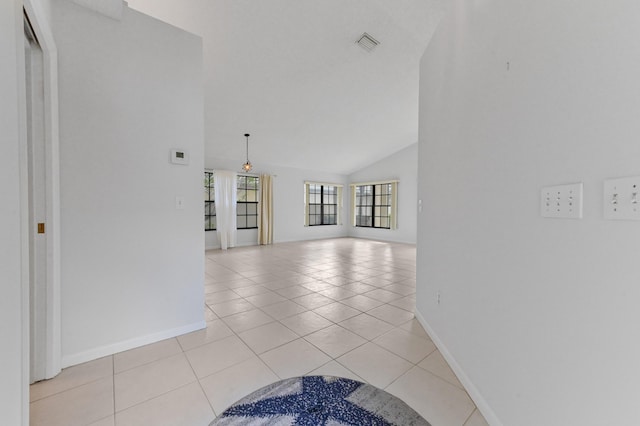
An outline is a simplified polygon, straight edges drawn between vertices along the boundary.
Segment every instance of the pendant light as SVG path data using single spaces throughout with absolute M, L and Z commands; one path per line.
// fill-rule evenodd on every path
M 252 165 L 249 160 L 248 151 L 248 141 L 250 134 L 246 134 L 244 135 L 246 138 L 246 161 L 242 166 L 243 171 L 246 172 L 250 172 L 252 169 Z

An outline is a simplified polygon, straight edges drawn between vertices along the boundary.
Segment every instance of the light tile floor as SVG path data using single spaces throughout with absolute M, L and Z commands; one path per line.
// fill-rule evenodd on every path
M 283 378 L 308 374 L 338 375 L 370 383 L 400 397 L 435 426 L 478 426 L 487 425 L 460 383 L 414 316 L 415 296 L 415 246 L 347 238 L 207 251 L 205 270 L 206 329 L 65 369 L 57 378 L 31 385 L 31 424 L 53 426 L 173 425 L 190 426 L 206 425 L 229 405 L 254 390 Z

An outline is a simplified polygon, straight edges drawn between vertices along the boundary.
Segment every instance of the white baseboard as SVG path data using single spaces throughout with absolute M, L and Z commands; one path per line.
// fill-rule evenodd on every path
M 124 351 L 142 346 L 205 328 L 207 323 L 204 320 L 199 322 L 139 337 L 116 343 L 99 347 L 75 354 L 65 355 L 62 358 L 62 368 L 64 368 L 79 364 Z
M 365 240 L 380 242 L 382 242 L 394 244 L 394 243 L 399 244 L 403 244 L 416 246 L 416 242 L 414 241 L 406 241 L 393 239 L 389 239 L 377 238 L 366 236 L 361 236 L 351 235 L 347 237 L 350 238 Z
M 256 242 L 245 242 L 243 243 L 238 243 L 233 247 L 229 247 L 229 249 L 233 249 L 235 247 L 244 247 L 255 246 L 260 245 Z M 220 250 L 222 246 L 218 245 L 213 245 L 215 246 L 205 246 L 205 251 L 208 250 Z
M 490 426 L 503 426 L 503 424 L 477 388 L 463 370 L 432 328 L 429 325 L 420 312 L 416 310 L 415 315 L 416 318 L 427 332 L 434 343 L 468 393 L 471 398 Z

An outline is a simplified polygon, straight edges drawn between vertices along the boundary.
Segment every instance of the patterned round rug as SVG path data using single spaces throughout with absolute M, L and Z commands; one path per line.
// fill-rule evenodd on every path
M 344 378 L 328 376 L 306 376 L 283 380 L 269 385 L 254 392 L 232 405 L 212 422 L 210 426 L 302 425 L 315 426 L 321 425 L 334 426 L 346 425 L 399 426 L 430 426 L 430 424 L 404 402 L 392 395 L 371 385 Z

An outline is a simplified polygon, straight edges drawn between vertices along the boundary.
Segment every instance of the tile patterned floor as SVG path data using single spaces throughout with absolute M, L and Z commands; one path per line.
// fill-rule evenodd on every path
M 370 383 L 400 397 L 435 426 L 482 426 L 487 424 L 445 361 L 413 315 L 415 303 L 415 246 L 344 238 L 206 252 L 205 313 L 208 328 L 66 369 L 57 378 L 31 385 L 31 424 L 52 426 L 172 425 L 206 425 L 229 405 L 256 389 L 283 378 L 308 374 L 324 374 L 342 376 Z

